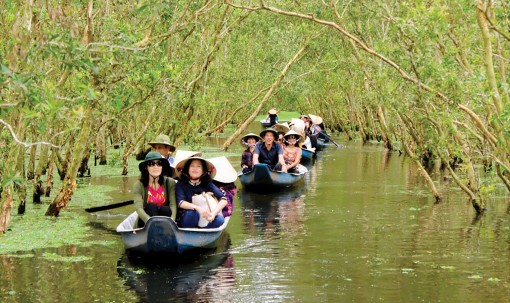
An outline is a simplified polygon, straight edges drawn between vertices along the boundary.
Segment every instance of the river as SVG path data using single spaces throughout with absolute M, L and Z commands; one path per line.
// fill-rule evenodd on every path
M 333 136 L 342 148 L 330 146 L 320 153 L 301 187 L 272 194 L 257 194 L 244 191 L 240 183 L 234 213 L 220 246 L 215 252 L 183 261 L 170 260 L 164 263 L 144 262 L 126 257 L 121 237 L 115 233 L 115 226 L 132 210 L 129 206 L 111 211 L 93 214 L 82 212 L 94 230 L 97 243 L 108 243 L 83 247 L 71 245 L 55 249 L 39 250 L 30 254 L 0 255 L 0 302 L 464 302 L 510 302 L 510 209 L 508 195 L 504 189 L 497 187 L 488 203 L 488 212 L 478 218 L 464 195 L 447 175 L 433 174 L 434 179 L 444 198 L 441 203 L 435 203 L 412 161 L 396 153 L 389 153 L 377 144 L 361 145 L 357 142 L 343 141 L 340 136 Z M 136 176 L 115 178 L 93 177 L 91 183 L 112 184 L 120 188 L 114 199 L 129 198 L 129 190 Z M 49 254 L 83 256 L 71 262 L 62 262 L 42 257 Z M 239 168 L 241 146 L 232 146 L 229 159 Z M 206 148 L 219 149 L 223 140 L 211 140 Z

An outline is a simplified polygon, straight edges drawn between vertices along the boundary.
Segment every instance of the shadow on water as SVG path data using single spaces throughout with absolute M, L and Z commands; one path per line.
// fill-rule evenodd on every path
M 235 277 L 233 256 L 227 251 L 231 244 L 229 233 L 224 233 L 220 239 L 220 243 L 216 249 L 184 256 L 172 256 L 142 255 L 126 253 L 118 260 L 117 270 L 119 275 L 127 286 L 135 291 L 141 302 L 220 302 L 222 296 L 232 291 L 235 285 Z

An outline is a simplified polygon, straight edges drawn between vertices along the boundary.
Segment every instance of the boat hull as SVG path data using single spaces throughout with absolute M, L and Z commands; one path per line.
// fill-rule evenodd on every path
M 218 228 L 207 229 L 205 228 L 179 228 L 173 219 L 169 217 L 159 216 L 150 217 L 143 228 L 133 228 L 138 218 L 136 211 L 117 226 L 117 230 L 122 236 L 126 250 L 141 253 L 159 253 L 182 254 L 193 250 L 214 248 L 227 225 L 230 217 L 225 218 L 225 223 Z
M 239 179 L 242 184 L 245 188 L 253 189 L 262 190 L 273 188 L 283 188 L 292 186 L 304 178 L 304 173 L 297 174 L 291 173 L 280 172 L 272 171 L 267 164 L 257 164 L 253 166 L 253 170 L 245 174 L 239 175 Z
M 299 162 L 304 163 L 308 163 L 312 162 L 315 158 L 316 157 L 316 153 L 308 149 L 302 148 L 302 152 L 301 161 Z

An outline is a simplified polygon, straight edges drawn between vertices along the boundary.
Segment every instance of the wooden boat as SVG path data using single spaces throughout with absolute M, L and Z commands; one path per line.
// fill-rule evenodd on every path
M 302 152 L 301 163 L 309 163 L 311 162 L 315 159 L 316 155 L 315 151 L 302 147 Z
M 272 126 L 271 125 L 269 121 L 269 119 L 263 119 L 261 120 L 260 121 L 260 122 L 263 128 L 267 128 Z
M 305 173 L 288 173 L 282 172 L 272 171 L 267 164 L 260 164 L 260 163 L 253 166 L 253 170 L 247 173 L 239 175 L 240 181 L 244 187 L 249 189 L 262 191 L 266 189 L 277 188 L 282 188 L 289 187 L 295 184 L 304 178 Z
M 172 218 L 163 216 L 156 216 L 150 217 L 142 228 L 135 228 L 139 216 L 135 211 L 116 227 L 117 232 L 121 234 L 123 238 L 126 250 L 139 253 L 165 253 L 182 254 L 194 250 L 215 248 L 220 237 L 226 228 L 228 224 L 230 217 L 226 217 L 223 225 L 217 228 L 179 228 L 176 223 Z

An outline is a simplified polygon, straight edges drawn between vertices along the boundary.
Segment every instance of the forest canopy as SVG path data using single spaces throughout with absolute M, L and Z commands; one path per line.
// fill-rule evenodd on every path
M 0 11 L 0 68 L 0 155 L 1 189 L 0 232 L 5 230 L 16 192 L 21 206 L 25 204 L 27 185 L 36 189 L 49 184 L 55 173 L 64 181 L 47 214 L 55 216 L 66 206 L 76 187 L 76 177 L 85 170 L 89 156 L 97 155 L 105 165 L 107 148 L 123 145 L 123 175 L 128 173 L 127 159 L 145 150 L 148 140 L 160 133 L 168 134 L 175 144 L 201 145 L 205 136 L 223 131 L 227 123 L 238 129 L 225 144 L 225 149 L 257 115 L 273 107 L 288 111 L 313 112 L 324 118 L 330 130 L 343 132 L 347 139 L 381 142 L 387 149 L 404 153 L 417 163 L 436 200 L 442 199 L 427 171 L 428 161 L 440 161 L 479 213 L 483 212 L 487 185 L 481 182 L 476 169 L 483 167 L 494 172 L 494 182 L 509 188 L 509 83 L 508 79 L 510 11 L 507 1 L 226 1 L 49 1 L 7 1 Z

